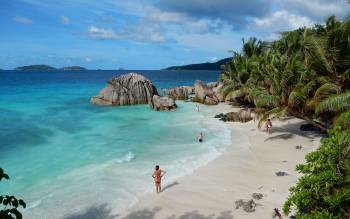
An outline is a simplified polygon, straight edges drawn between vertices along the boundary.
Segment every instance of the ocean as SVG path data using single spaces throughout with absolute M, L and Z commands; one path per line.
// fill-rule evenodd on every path
M 134 203 L 145 193 L 155 191 L 151 175 L 156 164 L 167 172 L 163 182 L 164 186 L 174 182 L 177 178 L 190 174 L 222 153 L 231 141 L 230 131 L 225 128 L 225 124 L 210 116 L 210 107 L 202 106 L 200 112 L 195 111 L 195 104 L 177 100 L 178 108 L 175 112 L 154 112 L 146 105 L 112 107 L 94 106 L 89 103 L 90 97 L 97 94 L 111 77 L 132 71 L 74 71 L 32 72 L 0 71 L 0 165 L 12 179 L 0 182 L 0 194 L 10 194 L 24 199 L 28 207 L 22 211 L 25 218 L 33 219 L 44 218 L 69 218 L 76 213 L 85 211 L 90 208 L 105 205 L 122 210 Z M 184 85 L 192 85 L 197 78 L 205 82 L 218 81 L 219 71 L 133 71 L 143 74 L 153 82 L 158 89 Z M 199 132 L 203 132 L 205 137 L 204 143 L 198 143 L 195 138 Z

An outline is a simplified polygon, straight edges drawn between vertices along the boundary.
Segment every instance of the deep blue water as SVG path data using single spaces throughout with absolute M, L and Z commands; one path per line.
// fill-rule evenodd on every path
M 153 189 L 153 183 L 149 176 L 155 164 L 159 164 L 169 172 L 164 183 L 168 183 L 180 176 L 186 175 L 215 157 L 230 143 L 230 133 L 225 131 L 223 124 L 208 116 L 210 112 L 209 108 L 202 106 L 199 113 L 194 110 L 195 106 L 191 103 L 177 102 L 179 106 L 176 112 L 154 112 L 146 105 L 115 107 L 103 107 L 90 105 L 89 100 L 91 96 L 96 95 L 111 77 L 131 71 L 90 71 L 32 72 L 0 71 L 0 165 L 11 177 L 11 181 L 0 182 L 0 190 L 21 197 L 27 201 L 28 207 L 24 212 L 25 218 L 62 218 L 66 215 L 81 211 L 91 206 L 106 203 L 117 209 L 125 208 L 136 201 L 144 193 Z M 192 85 L 197 78 L 206 82 L 217 81 L 220 72 L 203 71 L 134 71 L 147 76 L 159 89 L 182 85 Z M 200 132 L 204 132 L 206 139 L 204 144 L 196 143 L 195 136 Z

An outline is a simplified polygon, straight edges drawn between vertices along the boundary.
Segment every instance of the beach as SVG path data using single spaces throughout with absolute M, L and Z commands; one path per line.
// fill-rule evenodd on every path
M 320 142 L 320 135 L 310 132 L 303 132 L 299 130 L 300 125 L 306 122 L 295 118 L 289 118 L 282 121 L 273 119 L 273 133 L 270 135 L 258 129 L 256 120 L 246 123 L 229 123 L 228 127 L 231 131 L 232 143 L 220 156 L 206 165 L 198 169 L 192 174 L 164 184 L 162 194 L 150 193 L 143 196 L 137 203 L 121 213 L 107 208 L 106 211 L 111 218 L 140 219 L 181 218 L 194 218 L 198 219 L 215 218 L 225 219 L 234 218 L 271 218 L 274 208 L 282 209 L 283 204 L 289 193 L 289 188 L 295 184 L 300 175 L 295 169 L 296 165 L 303 162 L 307 153 L 316 149 Z M 260 193 L 264 196 L 259 200 L 254 199 L 256 206 L 254 212 L 245 212 L 242 208 L 236 209 L 235 202 L 240 199 L 251 200 L 253 193 Z M 239 110 L 223 103 L 212 107 L 212 117 L 216 114 Z M 280 177 L 275 174 L 280 171 L 288 174 Z M 296 149 L 300 144 L 302 149 Z M 153 183 L 151 177 L 149 183 Z

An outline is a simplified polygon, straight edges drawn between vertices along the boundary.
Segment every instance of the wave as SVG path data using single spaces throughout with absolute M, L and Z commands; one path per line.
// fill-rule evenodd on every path
M 132 152 L 128 152 L 126 155 L 121 158 L 116 159 L 115 162 L 116 163 L 120 163 L 118 164 L 122 163 L 126 163 L 131 161 L 135 159 L 136 157 Z

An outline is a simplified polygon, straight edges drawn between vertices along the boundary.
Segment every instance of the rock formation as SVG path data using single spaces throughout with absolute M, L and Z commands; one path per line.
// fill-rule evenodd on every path
M 195 102 L 204 103 L 202 104 L 211 105 L 215 105 L 219 103 L 220 102 L 224 101 L 224 99 L 220 92 L 221 87 L 222 89 L 222 84 L 216 82 L 208 83 L 207 85 L 205 84 L 201 81 L 197 80 L 195 83 L 194 88 L 195 96 L 193 100 Z
M 152 99 L 149 104 L 151 108 L 157 111 L 162 111 L 166 110 L 167 111 L 172 111 L 176 109 L 177 107 L 177 106 L 174 99 L 170 97 L 161 97 L 157 95 L 154 95 Z
M 214 117 L 217 118 L 218 118 L 223 121 L 228 122 L 226 121 L 235 122 L 242 122 L 244 123 L 250 121 L 254 118 L 255 114 L 253 113 L 251 109 L 242 109 L 237 112 L 231 112 L 224 114 L 219 114 Z
M 102 89 L 97 96 L 92 97 L 90 101 L 92 104 L 101 105 L 122 105 L 145 104 L 149 104 L 153 96 L 158 94 L 157 90 L 150 80 L 139 74 L 135 73 L 129 73 L 115 77 L 108 81 L 108 86 Z
M 190 95 L 193 94 L 194 94 L 194 87 L 188 86 L 179 86 L 181 87 L 170 88 L 168 91 L 168 95 L 176 100 L 188 100 Z
M 215 105 L 219 103 L 219 99 L 216 96 L 214 92 L 214 91 L 201 81 L 197 80 L 195 83 L 194 88 L 195 92 L 195 96 L 193 100 L 195 102 L 197 102 L 208 105 Z
M 217 83 L 216 86 L 215 85 L 212 89 L 215 94 L 215 95 L 218 99 L 220 102 L 224 102 L 225 100 L 224 96 L 221 94 L 221 90 L 223 86 L 223 84 L 221 83 Z

